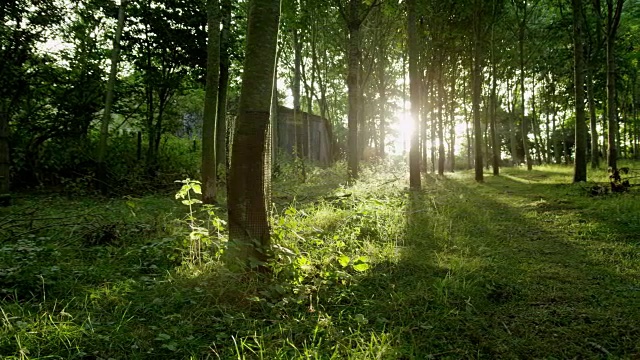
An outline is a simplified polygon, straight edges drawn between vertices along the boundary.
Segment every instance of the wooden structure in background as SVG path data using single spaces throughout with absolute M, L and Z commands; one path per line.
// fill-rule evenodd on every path
M 299 119 L 297 123 L 294 119 L 294 110 L 283 106 L 278 106 L 277 111 L 277 128 L 274 141 L 280 150 L 293 156 L 295 148 L 299 156 L 303 156 L 313 162 L 323 166 L 329 166 L 333 159 L 333 138 L 331 126 L 328 120 L 316 115 L 300 111 L 298 115 Z M 308 126 L 309 132 L 304 128 Z

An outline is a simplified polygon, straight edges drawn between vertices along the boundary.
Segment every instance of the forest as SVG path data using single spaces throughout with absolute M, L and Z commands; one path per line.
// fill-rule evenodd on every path
M 640 354 L 640 0 L 1 0 L 0 5 L 0 359 L 32 359 L 637 359 Z

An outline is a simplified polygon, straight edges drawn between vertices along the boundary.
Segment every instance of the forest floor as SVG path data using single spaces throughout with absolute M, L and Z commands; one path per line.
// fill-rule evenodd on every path
M 7 359 L 229 359 L 350 358 L 356 359 L 505 358 L 640 358 L 640 187 L 625 193 L 590 196 L 591 183 L 571 185 L 571 167 L 535 167 L 533 171 L 506 167 L 498 178 L 486 174 L 484 184 L 477 184 L 469 172 L 449 173 L 442 177 L 426 175 L 421 193 L 409 193 L 405 171 L 371 167 L 362 172 L 362 180 L 351 187 L 341 186 L 343 172 L 333 169 L 310 171 L 307 183 L 276 182 L 274 186 L 274 260 L 272 274 L 234 274 L 227 271 L 219 258 L 225 231 L 198 246 L 190 239 L 186 208 L 170 194 L 139 198 L 110 199 L 19 194 L 13 207 L 0 210 L 0 358 Z M 604 182 L 608 174 L 601 170 L 589 175 Z M 195 217 L 205 219 L 210 216 L 198 210 Z M 212 219 L 225 214 L 218 209 Z

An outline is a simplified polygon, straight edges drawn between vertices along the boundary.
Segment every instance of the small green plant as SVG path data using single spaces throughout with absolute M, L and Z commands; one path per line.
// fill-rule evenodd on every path
M 182 204 L 188 206 L 188 213 L 185 219 L 190 229 L 188 246 L 189 250 L 188 260 L 192 263 L 196 264 L 201 264 L 205 258 L 206 252 L 203 252 L 203 248 L 210 245 L 215 245 L 214 257 L 219 258 L 223 251 L 223 232 L 225 228 L 226 222 L 215 214 L 216 208 L 212 205 L 206 204 L 201 207 L 201 211 L 207 215 L 207 221 L 198 218 L 195 206 L 203 202 L 193 196 L 202 194 L 200 181 L 188 179 L 175 181 L 183 184 L 181 188 L 175 195 L 175 199 L 182 199 Z M 212 231 L 215 231 L 215 238 L 221 241 L 214 242 L 212 236 Z

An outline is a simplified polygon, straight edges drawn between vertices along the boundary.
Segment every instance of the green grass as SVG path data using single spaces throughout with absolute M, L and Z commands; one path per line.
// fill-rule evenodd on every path
M 13 208 L 0 210 L 0 357 L 8 359 L 81 359 L 98 358 L 237 359 L 342 358 L 362 359 L 493 358 L 640 358 L 640 194 L 635 186 L 627 193 L 589 197 L 589 184 L 571 184 L 572 168 L 557 166 L 537 167 L 531 172 L 518 168 L 505 168 L 499 178 L 486 175 L 484 184 L 475 184 L 471 173 L 448 174 L 443 178 L 426 175 L 421 193 L 408 192 L 406 171 L 375 168 L 364 169 L 361 181 L 350 187 L 341 185 L 343 166 L 334 169 L 310 170 L 307 184 L 279 181 L 274 186 L 274 272 L 270 275 L 229 273 L 212 253 L 200 264 L 188 263 L 188 229 L 184 221 L 185 207 L 170 197 L 104 200 L 19 195 Z M 606 182 L 606 171 L 590 172 L 590 178 Z

